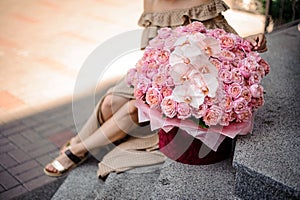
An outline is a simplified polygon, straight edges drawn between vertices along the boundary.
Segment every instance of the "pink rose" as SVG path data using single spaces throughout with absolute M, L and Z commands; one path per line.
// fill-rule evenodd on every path
M 237 99 L 233 102 L 234 110 L 237 114 L 247 109 L 248 107 L 248 103 L 244 98 L 240 98 L 238 99 Z
M 142 90 L 134 89 L 134 95 L 136 99 L 143 100 L 145 94 Z
M 245 62 L 241 61 L 238 63 L 238 66 L 240 69 L 241 74 L 245 77 L 244 78 L 248 79 L 251 75 L 251 70 L 249 65 L 245 64 Z
M 165 28 L 162 28 L 157 31 L 158 35 L 159 38 L 164 39 L 168 38 L 171 34 L 172 33 L 172 29 L 167 27 L 163 27 Z
M 150 105 L 148 106 L 153 107 L 159 105 L 160 105 L 162 98 L 160 92 L 155 88 L 149 88 L 147 92 L 146 93 L 146 102 Z
M 145 51 L 142 58 L 142 62 L 145 63 L 153 62 L 154 60 L 155 50 L 149 47 L 146 47 Z
M 258 64 L 264 67 L 265 73 L 266 76 L 270 71 L 270 67 L 268 63 L 263 59 L 261 59 Z
M 180 119 L 185 119 L 191 117 L 192 110 L 191 108 L 187 103 L 181 102 L 182 103 L 178 103 L 177 106 L 177 117 Z
M 219 57 L 221 60 L 222 61 L 233 61 L 235 58 L 235 54 L 227 50 L 222 50 L 222 51 Z
M 259 98 L 252 98 L 251 103 L 251 104 L 254 108 L 258 108 L 264 105 L 264 100 L 263 96 Z
M 204 117 L 207 109 L 207 105 L 205 104 L 201 104 L 203 105 L 200 105 L 198 109 L 193 107 L 192 110 L 192 115 L 197 118 L 201 118 Z
M 205 104 L 209 106 L 213 105 L 215 103 L 215 99 L 211 97 L 207 96 L 205 96 L 204 101 Z
M 242 89 L 241 85 L 237 83 L 232 83 L 234 84 L 229 85 L 229 87 L 227 91 L 228 95 L 232 97 L 234 99 L 235 99 L 239 98 L 242 93 Z
M 262 59 L 261 58 L 258 52 L 252 51 L 250 52 L 249 52 L 247 56 L 252 59 L 256 61 L 257 62 L 258 62 Z
M 247 66 L 249 67 L 251 71 L 256 71 L 257 69 L 258 64 L 254 57 L 249 56 L 245 59 L 244 60 L 245 65 L 249 65 Z
M 231 117 L 229 113 L 224 113 L 221 118 L 219 124 L 220 122 L 220 125 L 224 126 L 228 126 L 231 119 Z
M 130 87 L 131 86 L 135 85 L 137 80 L 136 81 L 136 76 L 137 70 L 135 68 L 131 68 L 127 73 L 127 83 Z
M 242 50 L 246 52 L 251 52 L 252 46 L 250 42 L 241 38 L 242 39 L 238 42 L 237 47 Z
M 246 56 L 245 52 L 243 50 L 237 49 L 233 49 L 232 51 L 236 56 L 238 59 L 239 60 L 243 60 Z
M 250 108 L 246 108 L 248 109 L 243 110 L 237 114 L 237 122 L 246 122 L 250 120 L 252 116 L 252 113 Z
M 249 89 L 250 89 L 251 95 L 255 98 L 259 98 L 263 96 L 263 88 L 262 86 L 257 84 L 252 84 L 254 85 L 251 85 Z
M 226 95 L 222 101 L 222 106 L 226 112 L 227 112 L 231 111 L 233 107 L 232 98 L 230 96 Z
M 157 60 L 159 64 L 164 64 L 169 61 L 170 52 L 165 50 L 160 50 L 156 52 L 156 60 Z
M 229 70 L 230 71 L 233 67 L 232 63 L 229 61 L 223 61 L 221 67 L 221 69 Z
M 206 29 L 204 25 L 203 24 L 203 23 L 195 21 L 196 22 L 191 23 L 187 25 L 186 26 L 187 30 L 192 33 L 195 32 L 202 32 L 202 33 L 206 32 Z
M 165 86 L 164 85 L 161 89 L 161 91 L 160 91 L 163 97 L 166 97 L 171 95 L 172 93 L 172 88 Z
M 152 85 L 159 87 L 160 87 L 165 84 L 166 80 L 166 78 L 163 74 L 157 73 L 154 75 L 152 81 L 153 79 Z
M 248 88 L 244 87 L 242 90 L 241 97 L 242 97 L 248 102 L 250 102 L 252 97 L 250 90 Z
M 250 77 L 249 78 L 248 83 L 250 84 L 248 85 L 259 84 L 260 83 L 262 78 L 260 74 L 259 73 L 255 71 L 256 72 L 252 72 Z
M 230 71 L 225 69 L 219 71 L 219 76 L 222 81 L 227 84 L 231 83 L 232 81 L 232 75 Z
M 219 38 L 220 43 L 221 47 L 222 48 L 228 50 L 230 50 L 234 48 L 235 44 L 234 38 L 233 38 L 228 35 L 224 35 L 220 37 Z
M 143 76 L 139 76 L 138 78 L 138 82 L 136 86 L 137 89 L 143 91 L 145 93 L 147 91 L 151 84 L 151 82 L 148 78 Z
M 244 78 L 241 72 L 241 69 L 237 68 L 236 68 L 231 71 L 232 75 L 232 78 L 233 82 L 237 83 L 242 84 L 244 80 Z
M 164 44 L 164 40 L 157 37 L 155 37 L 155 38 L 150 40 L 149 42 L 149 46 L 156 49 L 162 49 Z
M 148 67 L 146 73 L 147 78 L 152 79 L 153 76 L 157 74 L 158 70 L 155 68 Z
M 258 75 L 259 73 L 261 77 L 264 77 L 265 75 L 265 70 L 263 66 L 259 65 L 257 68 Z
M 173 99 L 172 101 L 171 97 L 166 97 L 162 100 L 161 105 L 162 112 L 167 116 L 167 117 L 172 118 L 176 116 L 177 112 L 177 104 Z
M 174 82 L 172 78 L 173 77 L 168 76 L 170 77 L 167 77 L 166 81 L 166 85 L 171 87 L 176 85 L 174 83 Z
M 217 28 L 215 29 L 208 29 L 206 35 L 211 36 L 215 38 L 218 38 L 223 35 L 226 34 L 225 30 Z
M 210 61 L 215 67 L 216 65 L 216 67 L 219 71 L 221 68 L 222 63 L 217 59 L 211 58 L 210 57 Z
M 216 106 L 217 105 L 212 105 L 207 111 L 205 117 L 204 115 L 203 121 L 204 121 L 206 125 L 210 126 L 213 125 L 217 125 L 219 122 L 223 114 L 223 113 L 220 107 Z

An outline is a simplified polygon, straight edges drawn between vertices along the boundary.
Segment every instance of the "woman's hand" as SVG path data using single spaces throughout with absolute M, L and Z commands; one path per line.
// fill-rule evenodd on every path
M 265 35 L 262 33 L 258 33 L 260 34 L 256 34 L 248 36 L 243 39 L 245 39 L 251 43 L 253 47 L 254 52 L 255 51 L 258 51 L 260 53 L 266 52 L 267 51 L 267 47 L 266 43 L 267 43 Z

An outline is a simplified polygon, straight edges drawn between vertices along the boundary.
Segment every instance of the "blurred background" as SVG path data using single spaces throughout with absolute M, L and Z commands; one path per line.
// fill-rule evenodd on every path
M 139 28 L 137 22 L 142 12 L 142 0 L 75 0 L 0 0 L 0 7 L 0 125 L 8 122 L 71 101 L 77 75 L 83 63 L 90 53 L 104 41 L 120 33 Z M 263 32 L 269 33 L 276 30 L 299 23 L 300 15 L 299 0 L 225 0 L 231 8 L 223 14 L 228 21 L 238 32 L 242 36 Z

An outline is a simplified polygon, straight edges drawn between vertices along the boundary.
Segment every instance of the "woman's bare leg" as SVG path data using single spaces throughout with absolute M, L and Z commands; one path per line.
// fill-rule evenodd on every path
M 78 143 L 73 145 L 71 149 L 72 153 L 78 156 L 83 156 L 87 152 L 101 147 L 105 145 L 123 138 L 131 130 L 137 127 L 138 117 L 137 113 L 137 109 L 134 104 L 135 104 L 135 100 L 131 100 L 126 103 L 110 118 L 99 128 L 91 135 Z M 63 154 L 56 159 L 66 168 L 70 167 L 73 163 Z M 49 163 L 46 167 L 47 170 L 55 173 L 56 169 Z
M 102 116 L 103 121 L 106 121 L 116 112 L 127 102 L 128 102 L 128 98 L 120 97 L 122 96 L 117 96 L 110 94 L 103 99 L 101 105 L 98 105 L 93 113 L 90 117 L 76 136 L 75 136 L 70 140 L 71 146 L 87 138 L 91 135 L 95 133 L 95 132 L 99 127 L 99 123 L 97 118 L 98 114 L 98 107 L 101 106 L 99 109 Z M 65 151 L 63 148 L 61 153 Z

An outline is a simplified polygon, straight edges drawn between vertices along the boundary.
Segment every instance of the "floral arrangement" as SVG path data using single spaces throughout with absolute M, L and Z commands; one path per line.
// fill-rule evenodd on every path
M 128 84 L 134 88 L 134 95 L 137 100 L 136 106 L 139 110 L 139 119 L 143 121 L 150 120 L 152 129 L 162 128 L 167 131 L 174 126 L 179 126 L 195 137 L 201 139 L 214 150 L 217 146 L 212 139 L 207 139 L 213 132 L 221 136 L 234 137 L 238 134 L 245 134 L 251 130 L 252 126 L 253 112 L 264 104 L 263 88 L 260 84 L 263 77 L 268 74 L 270 68 L 268 64 L 257 52 L 251 51 L 252 47 L 250 43 L 236 34 L 228 33 L 221 29 L 206 29 L 202 23 L 194 22 L 186 26 L 182 26 L 175 29 L 163 28 L 158 31 L 158 36 L 151 40 L 142 57 L 137 63 L 135 68 L 129 70 L 127 76 Z

